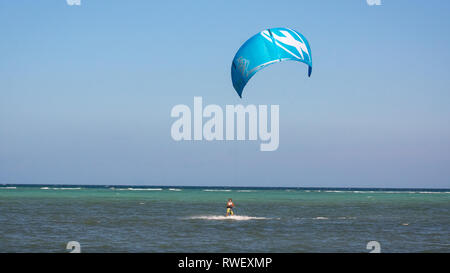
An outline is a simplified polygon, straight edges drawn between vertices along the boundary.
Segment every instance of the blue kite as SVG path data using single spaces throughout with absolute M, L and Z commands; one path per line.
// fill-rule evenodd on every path
M 289 60 L 299 61 L 308 65 L 308 76 L 310 76 L 312 71 L 312 65 L 311 48 L 306 38 L 300 33 L 288 28 L 272 28 L 263 31 L 255 35 L 246 41 L 238 50 L 233 60 L 231 70 L 232 83 L 238 95 L 242 98 L 242 93 L 245 86 L 250 79 L 256 72 L 269 65 L 278 62 Z

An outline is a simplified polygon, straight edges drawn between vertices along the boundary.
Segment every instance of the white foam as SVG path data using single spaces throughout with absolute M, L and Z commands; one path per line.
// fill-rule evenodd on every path
M 122 190 L 137 191 L 160 191 L 163 189 L 161 188 L 128 188 L 124 189 L 116 189 L 118 190 Z
M 239 190 L 236 192 L 257 192 L 254 190 Z
M 375 193 L 383 193 L 387 194 L 385 193 L 392 194 L 414 194 L 418 192 L 410 191 L 379 191 Z
M 74 188 L 55 188 L 57 187 L 53 188 L 46 187 L 42 187 L 39 189 L 47 190 L 51 189 L 52 190 L 81 190 L 81 188 L 80 187 Z
M 0 187 L 0 189 L 17 189 L 17 187 Z
M 326 220 L 329 218 L 325 217 L 316 217 L 312 219 L 316 220 Z
M 232 220 L 237 221 L 256 220 L 265 220 L 270 219 L 272 218 L 260 217 L 249 216 L 239 215 L 228 216 L 220 215 L 201 215 L 197 216 L 193 216 L 186 218 L 189 219 L 209 220 Z
M 202 191 L 209 192 L 229 192 L 232 190 L 226 189 L 222 189 L 224 190 L 220 189 L 205 189 Z
M 182 189 L 170 188 L 167 190 L 172 191 L 182 191 Z
M 450 193 L 448 192 L 427 191 L 394 191 L 371 191 L 374 193 L 394 194 L 435 194 Z

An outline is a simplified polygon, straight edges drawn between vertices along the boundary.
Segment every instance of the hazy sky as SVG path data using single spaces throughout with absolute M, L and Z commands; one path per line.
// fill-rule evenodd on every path
M 81 0 L 81 6 L 68 6 L 65 1 L 16 1 L 0 1 L 0 183 L 128 184 L 143 185 L 196 185 L 374 187 L 450 187 L 450 16 L 450 1 L 435 1 L 382 0 L 382 6 L 368 6 L 365 0 L 293 1 L 162 1 L 117 1 Z M 202 96 L 205 104 L 276 104 L 280 104 L 280 146 L 276 152 L 260 152 L 258 142 L 175 142 L 170 135 L 170 128 L 175 119 L 170 117 L 171 108 L 178 103 L 193 106 L 193 96 Z M 247 38 L 269 27 L 288 27 L 300 31 L 310 41 L 313 61 L 313 75 L 308 79 L 306 65 L 295 62 L 276 64 L 259 71 L 245 88 L 242 101 L 236 94 L 230 81 L 230 66 L 235 52 Z

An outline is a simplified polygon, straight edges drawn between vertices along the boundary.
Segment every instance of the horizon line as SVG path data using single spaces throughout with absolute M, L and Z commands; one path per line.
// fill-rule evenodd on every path
M 422 190 L 426 189 L 431 190 L 450 190 L 450 188 L 440 188 L 408 187 L 362 187 L 354 186 L 342 187 L 312 186 L 225 186 L 213 185 L 209 186 L 205 185 L 143 185 L 129 184 L 131 185 L 123 184 L 57 184 L 49 184 L 27 183 L 20 183 L 16 184 L 10 183 L 2 183 L 0 185 L 5 186 L 70 186 L 105 187 L 149 187 L 170 188 L 174 187 L 195 188 L 248 188 L 271 189 L 362 189 L 360 190 L 369 189 L 376 189 L 399 190 Z

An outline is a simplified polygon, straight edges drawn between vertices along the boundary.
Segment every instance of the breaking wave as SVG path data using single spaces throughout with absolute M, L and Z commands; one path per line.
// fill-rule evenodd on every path
M 58 188 L 56 187 L 52 188 L 46 187 L 42 187 L 39 189 L 46 190 L 79 190 L 83 189 L 81 187 L 71 188 L 66 187 Z
M 116 190 L 134 191 L 160 191 L 164 189 L 160 188 L 127 188 L 125 189 L 118 189 Z

